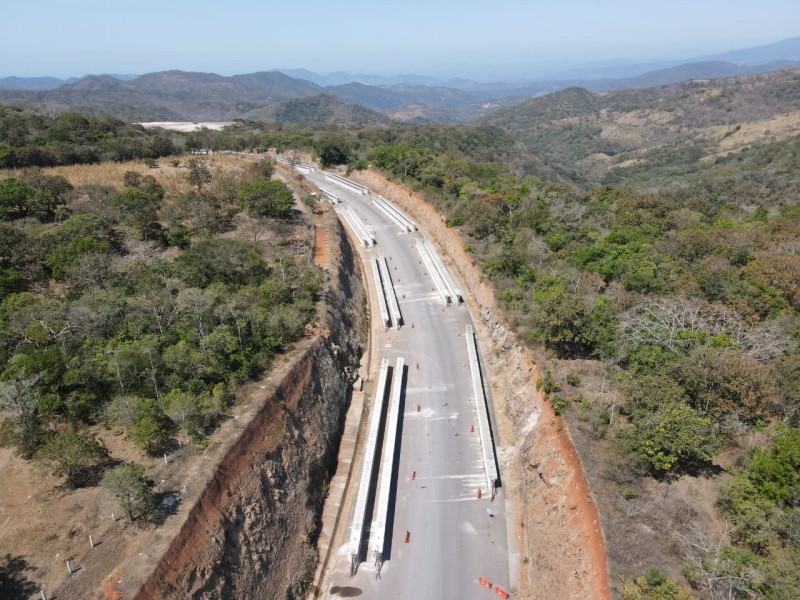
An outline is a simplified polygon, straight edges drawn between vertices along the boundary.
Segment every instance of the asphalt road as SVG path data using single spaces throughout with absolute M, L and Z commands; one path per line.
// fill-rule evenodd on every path
M 366 228 L 375 235 L 377 246 L 360 250 L 372 256 L 387 256 L 405 326 L 378 335 L 373 341 L 373 366 L 386 356 L 394 366 L 397 357 L 405 358 L 407 375 L 398 435 L 399 451 L 395 476 L 396 493 L 390 503 L 385 560 L 378 574 L 371 548 L 355 575 L 351 577 L 348 548 L 343 546 L 331 564 L 330 586 L 322 596 L 328 598 L 355 597 L 363 599 L 428 599 L 483 600 L 498 597 L 477 583 L 480 576 L 508 591 L 510 587 L 509 556 L 504 494 L 501 487 L 493 501 L 486 485 L 465 337 L 465 326 L 473 322 L 465 305 L 443 307 L 414 245 L 421 234 L 403 232 L 370 202 L 370 197 L 358 195 L 326 180 L 320 171 L 305 176 L 319 187 L 331 191 L 353 208 Z M 355 473 L 351 485 L 357 485 L 359 475 Z M 349 532 L 352 514 L 345 523 Z M 482 499 L 476 498 L 481 487 Z

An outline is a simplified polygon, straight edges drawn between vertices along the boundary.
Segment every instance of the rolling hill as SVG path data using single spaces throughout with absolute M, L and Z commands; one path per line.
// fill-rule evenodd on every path
M 751 147 L 780 142 L 800 134 L 800 69 L 789 69 L 756 76 L 688 82 L 638 90 L 626 90 L 599 94 L 580 88 L 571 88 L 508 107 L 481 118 L 477 122 L 497 126 L 518 136 L 537 156 L 561 169 L 564 177 L 575 181 L 595 184 L 611 181 L 661 191 L 660 181 L 668 179 L 674 183 L 677 165 L 687 173 L 700 169 L 716 160 Z

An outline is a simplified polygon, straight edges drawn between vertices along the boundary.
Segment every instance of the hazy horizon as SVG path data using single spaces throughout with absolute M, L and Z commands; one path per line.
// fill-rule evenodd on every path
M 393 75 L 407 74 L 484 79 L 488 76 L 521 77 L 535 65 L 591 62 L 654 62 L 685 59 L 776 42 L 799 35 L 800 3 L 781 0 L 765 0 L 756 8 L 742 1 L 709 0 L 701 6 L 685 1 L 640 3 L 629 0 L 598 2 L 574 0 L 567 7 L 526 0 L 505 0 L 495 3 L 449 0 L 380 4 L 352 1 L 333 10 L 330 3 L 308 0 L 299 7 L 285 3 L 269 6 L 250 1 L 224 8 L 207 0 L 180 0 L 167 4 L 146 0 L 124 7 L 94 0 L 75 0 L 66 11 L 61 3 L 45 0 L 35 3 L 17 3 L 7 8 L 0 44 L 0 76 L 75 78 L 90 73 L 143 73 L 174 69 L 209 72 L 227 75 L 282 69 L 306 69 L 321 74 L 336 72 Z

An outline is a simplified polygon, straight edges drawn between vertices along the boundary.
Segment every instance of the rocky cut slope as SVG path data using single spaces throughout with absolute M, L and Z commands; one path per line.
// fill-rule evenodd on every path
M 363 310 L 364 294 L 352 253 L 337 223 L 332 229 L 339 242 L 334 248 L 327 303 L 328 332 L 317 337 L 282 380 L 234 445 L 227 452 L 175 538 L 137 594 L 137 600 L 181 598 L 228 598 L 269 599 L 302 597 L 310 584 L 318 558 L 315 544 L 327 487 L 333 472 L 345 415 L 350 401 L 352 374 L 357 366 L 367 326 Z

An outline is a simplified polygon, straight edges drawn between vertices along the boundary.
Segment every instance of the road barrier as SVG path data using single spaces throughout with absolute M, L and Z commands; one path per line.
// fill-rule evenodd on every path
M 352 191 L 362 195 L 367 195 L 369 191 L 367 187 L 333 173 L 329 172 L 325 172 L 325 177 L 327 180 Z
M 385 358 L 382 361 L 378 383 L 372 407 L 372 412 L 365 446 L 364 457 L 357 495 L 349 545 L 351 556 L 352 571 L 354 574 L 357 566 L 361 561 L 361 545 L 363 537 L 368 497 L 372 486 L 379 430 L 382 418 L 389 364 L 389 359 Z
M 379 266 L 383 282 L 386 299 L 387 299 L 394 327 L 399 330 L 401 324 L 402 318 L 394 286 L 389 272 L 388 263 L 384 256 L 376 260 Z
M 388 216 L 404 232 L 412 232 L 417 230 L 417 226 L 411 219 L 382 196 L 378 195 L 372 198 L 372 203 Z
M 418 240 L 416 246 L 428 273 L 432 276 L 434 282 L 435 290 L 438 294 L 444 305 L 447 305 L 451 300 L 450 292 L 436 269 L 430 256 L 426 245 L 423 240 Z
M 359 220 L 358 217 L 353 210 L 349 206 L 345 206 L 340 210 L 336 214 L 343 215 L 348 224 L 356 236 L 361 240 L 364 245 L 368 247 L 376 244 L 375 238 L 370 234 Z
M 377 297 L 382 320 L 385 328 L 390 326 L 390 319 L 384 294 L 384 289 L 381 280 L 377 260 L 372 261 L 372 267 L 375 283 Z
M 396 441 L 399 419 L 399 412 L 405 363 L 403 358 L 398 358 L 393 372 L 391 394 L 387 415 L 384 438 L 384 448 L 382 456 L 381 475 L 378 490 L 378 497 L 371 529 L 371 538 L 377 564 L 382 563 L 391 487 L 394 476 L 394 464 Z
M 466 338 L 478 423 L 481 444 L 487 481 L 487 486 L 492 492 L 493 499 L 498 480 L 498 474 L 494 446 L 491 433 L 487 400 L 484 389 L 478 356 L 477 343 L 472 326 L 466 325 Z

